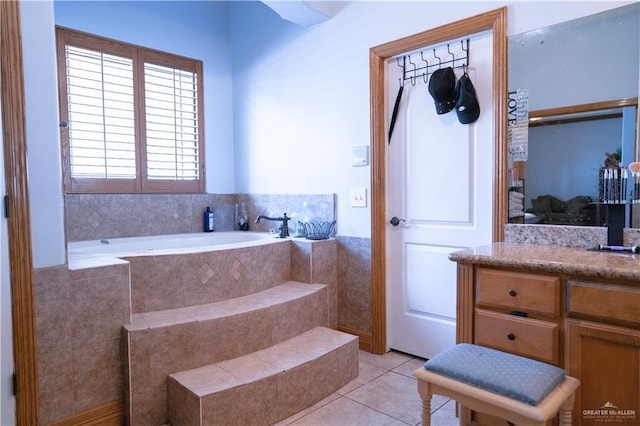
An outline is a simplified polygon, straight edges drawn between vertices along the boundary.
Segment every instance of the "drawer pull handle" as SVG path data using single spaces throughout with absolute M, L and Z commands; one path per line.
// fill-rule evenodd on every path
M 514 341 L 516 338 L 514 334 L 510 332 L 507 334 L 507 338 L 511 341 Z
M 517 291 L 513 290 L 514 289 L 509 289 L 508 292 L 510 296 L 515 297 L 517 296 Z

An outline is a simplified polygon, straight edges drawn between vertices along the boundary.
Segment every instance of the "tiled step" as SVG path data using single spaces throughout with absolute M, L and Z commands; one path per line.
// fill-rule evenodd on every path
M 126 377 L 126 393 L 128 422 L 133 425 L 164 424 L 167 420 L 166 393 L 166 381 L 169 374 L 239 357 L 277 344 L 319 326 L 328 326 L 328 305 L 327 286 L 320 284 L 308 284 L 296 282 L 288 282 L 281 285 L 250 295 L 218 302 L 175 309 L 137 314 L 132 316 L 132 323 L 124 327 L 127 372 Z
M 318 327 L 266 349 L 233 359 L 170 375 L 168 383 L 169 418 L 171 426 L 251 424 L 256 425 L 269 425 L 286 418 L 297 412 L 310 406 L 339 389 L 358 375 L 358 337 L 323 327 Z

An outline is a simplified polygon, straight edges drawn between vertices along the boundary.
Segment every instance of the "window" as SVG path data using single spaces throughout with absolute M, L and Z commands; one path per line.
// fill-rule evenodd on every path
M 204 149 L 202 83 L 202 62 L 57 27 L 57 44 L 64 192 L 114 192 L 118 193 L 153 192 L 204 192 Z

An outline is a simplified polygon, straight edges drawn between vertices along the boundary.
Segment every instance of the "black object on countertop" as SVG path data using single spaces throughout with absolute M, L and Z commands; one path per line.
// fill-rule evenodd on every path
M 594 248 L 589 250 L 596 251 L 601 251 L 622 252 L 631 253 L 635 254 L 640 253 L 640 246 L 631 246 L 613 245 L 609 245 L 599 244 Z

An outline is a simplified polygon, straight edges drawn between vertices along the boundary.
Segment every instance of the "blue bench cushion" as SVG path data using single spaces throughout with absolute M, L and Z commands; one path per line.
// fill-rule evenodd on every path
M 537 405 L 556 387 L 565 380 L 566 374 L 564 370 L 548 364 L 484 347 L 471 344 L 459 344 L 438 354 L 425 363 L 424 368 L 430 371 L 488 391 L 496 393 L 533 406 Z

